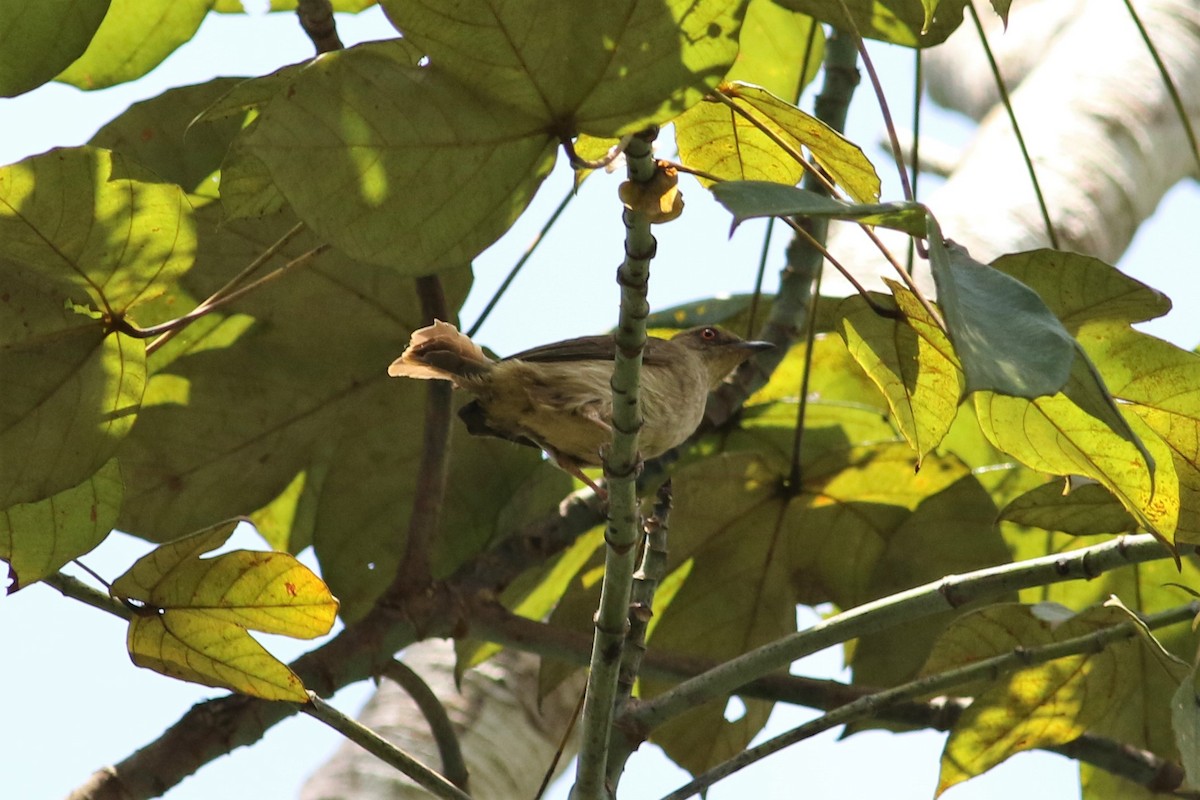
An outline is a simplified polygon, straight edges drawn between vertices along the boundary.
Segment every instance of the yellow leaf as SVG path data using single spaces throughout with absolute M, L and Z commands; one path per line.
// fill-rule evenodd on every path
M 239 521 L 234 519 L 160 547 L 138 561 L 112 585 L 112 594 L 141 604 L 129 630 L 128 645 L 133 663 L 182 679 L 265 698 L 305 701 L 304 688 L 297 677 L 249 636 L 247 629 L 302 638 L 314 638 L 330 631 L 339 605 L 319 578 L 288 553 L 237 551 L 202 560 L 201 555 L 225 543 Z

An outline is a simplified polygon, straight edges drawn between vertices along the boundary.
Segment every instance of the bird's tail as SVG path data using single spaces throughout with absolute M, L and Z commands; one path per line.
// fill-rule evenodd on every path
M 492 369 L 494 362 L 469 337 L 458 331 L 454 325 L 436 319 L 433 325 L 416 330 L 412 333 L 408 347 L 388 368 L 388 375 L 395 377 L 450 380 L 459 385 L 481 376 Z

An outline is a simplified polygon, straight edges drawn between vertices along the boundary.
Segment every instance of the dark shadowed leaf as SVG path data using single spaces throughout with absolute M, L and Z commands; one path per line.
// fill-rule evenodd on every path
M 844 0 L 845 4 L 823 0 L 782 0 L 781 4 L 788 8 L 807 13 L 848 33 L 857 31 L 861 36 L 911 47 L 927 47 L 944 41 L 963 21 L 963 13 L 967 0 L 856 0 Z M 935 8 L 932 21 L 927 20 L 929 11 Z M 844 9 L 850 10 L 848 18 Z
M 847 203 L 796 187 L 761 181 L 725 181 L 710 188 L 717 200 L 734 215 L 733 229 L 747 219 L 790 215 L 848 220 L 895 229 L 914 235 L 923 236 L 926 230 L 926 210 L 920 204 L 894 203 L 859 205 Z
M 1007 395 L 1030 398 L 1055 394 L 1065 385 L 1075 359 L 1075 347 L 1071 336 L 1034 290 L 1007 275 L 972 259 L 964 249 L 951 242 L 944 242 L 932 223 L 929 241 L 930 262 L 938 292 L 938 301 L 966 379 L 966 391 L 993 391 Z
M 1001 518 L 1024 525 L 1079 536 L 1133 532 L 1138 528 L 1137 522 L 1119 501 L 1099 483 L 1088 483 L 1068 489 L 1062 479 L 1043 484 L 1014 499 L 1000 513 Z

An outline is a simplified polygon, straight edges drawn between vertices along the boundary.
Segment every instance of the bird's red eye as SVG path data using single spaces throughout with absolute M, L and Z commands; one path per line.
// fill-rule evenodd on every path
M 707 341 L 712 341 L 716 340 L 718 335 L 716 330 L 713 328 L 704 328 L 701 333 L 702 338 Z

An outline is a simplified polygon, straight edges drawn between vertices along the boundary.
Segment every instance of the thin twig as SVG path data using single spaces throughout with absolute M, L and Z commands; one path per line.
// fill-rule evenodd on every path
M 384 668 L 382 675 L 398 684 L 409 696 L 417 706 L 428 724 L 439 753 L 443 775 L 456 786 L 465 792 L 469 791 L 469 774 L 457 735 L 444 706 L 430 687 L 415 671 L 402 661 L 393 658 Z
M 1014 111 L 1009 93 L 986 35 L 978 13 L 973 3 L 968 2 L 966 6 L 990 66 L 1003 105 L 1009 118 L 1016 139 L 1030 178 L 1051 246 L 1058 250 L 1060 246 L 1036 173 L 1034 166 Z
M 215 311 L 272 282 L 298 267 L 306 265 L 320 255 L 330 249 L 329 245 L 323 244 L 299 256 L 273 271 L 250 283 L 232 292 L 199 307 L 177 319 L 158 325 L 126 332 L 139 338 L 149 338 L 185 328 L 197 319 Z M 161 336 L 146 346 L 147 357 L 165 344 L 168 337 Z
M 518 260 L 511 269 L 505 279 L 497 289 L 475 322 L 467 332 L 467 337 L 474 337 L 515 278 L 534 253 L 546 235 L 554 225 L 576 194 L 575 190 L 569 190 L 554 211 L 528 245 Z
M 792 495 L 799 495 L 802 482 L 801 457 L 803 444 L 810 380 L 815 339 L 815 323 L 820 296 L 818 291 L 813 291 L 811 299 L 805 341 L 804 367 L 802 373 L 797 406 L 797 417 L 794 430 L 790 469 L 787 486 Z M 820 284 L 820 271 L 815 280 L 816 287 Z
M 914 202 L 915 196 L 904 165 L 902 152 L 896 129 L 884 91 L 861 34 L 855 30 L 857 44 L 860 57 L 867 72 L 869 80 L 874 90 L 891 146 L 891 152 L 895 161 L 905 198 L 910 202 Z M 853 18 L 846 6 L 845 0 L 838 0 L 850 24 L 854 25 Z
M 447 800 L 470 800 L 469 796 L 445 778 L 375 732 L 342 713 L 321 699 L 315 692 L 308 691 L 309 702 L 299 707 L 301 711 L 324 723 L 361 747 L 412 779 L 420 786 L 435 796 Z
M 120 601 L 88 585 L 78 579 L 60 572 L 45 577 L 40 581 L 56 589 L 63 595 L 119 617 L 128 621 L 133 618 L 133 611 Z
M 560 143 L 568 157 L 569 162 L 572 168 L 578 170 L 585 169 L 590 170 L 605 169 L 615 162 L 626 150 L 632 137 L 627 135 L 619 140 L 618 144 L 613 147 L 603 158 L 596 160 L 590 160 L 584 159 L 577 154 L 572 140 L 568 138 L 561 139 Z
M 1197 137 L 1189 116 L 1185 108 L 1177 87 L 1143 23 L 1130 0 L 1124 0 L 1125 5 L 1136 26 L 1154 61 L 1170 97 L 1175 110 L 1184 128 L 1194 158 L 1200 167 L 1200 146 L 1197 142 Z
M 756 327 L 758 309 L 761 297 L 766 267 L 775 220 L 772 216 L 768 219 L 760 255 L 749 311 L 746 329 L 743 336 L 748 339 L 752 338 Z
M 546 770 L 535 794 L 533 800 L 541 800 L 554 776 L 558 765 L 566 751 L 567 744 L 579 718 L 586 698 L 586 685 L 580 688 L 578 700 L 568 722 L 557 744 L 555 752 Z M 588 650 L 581 650 L 585 654 Z M 584 658 L 586 664 L 586 654 Z
M 912 171 L 912 195 L 914 203 L 919 199 L 919 177 L 921 173 L 920 148 L 922 102 L 923 98 L 923 52 L 921 48 L 914 48 L 913 128 L 909 164 Z M 907 250 L 906 271 L 911 275 L 915 265 L 915 252 L 917 248 L 917 241 L 915 237 L 910 237 Z M 922 258 L 927 257 L 927 253 L 921 252 Z

